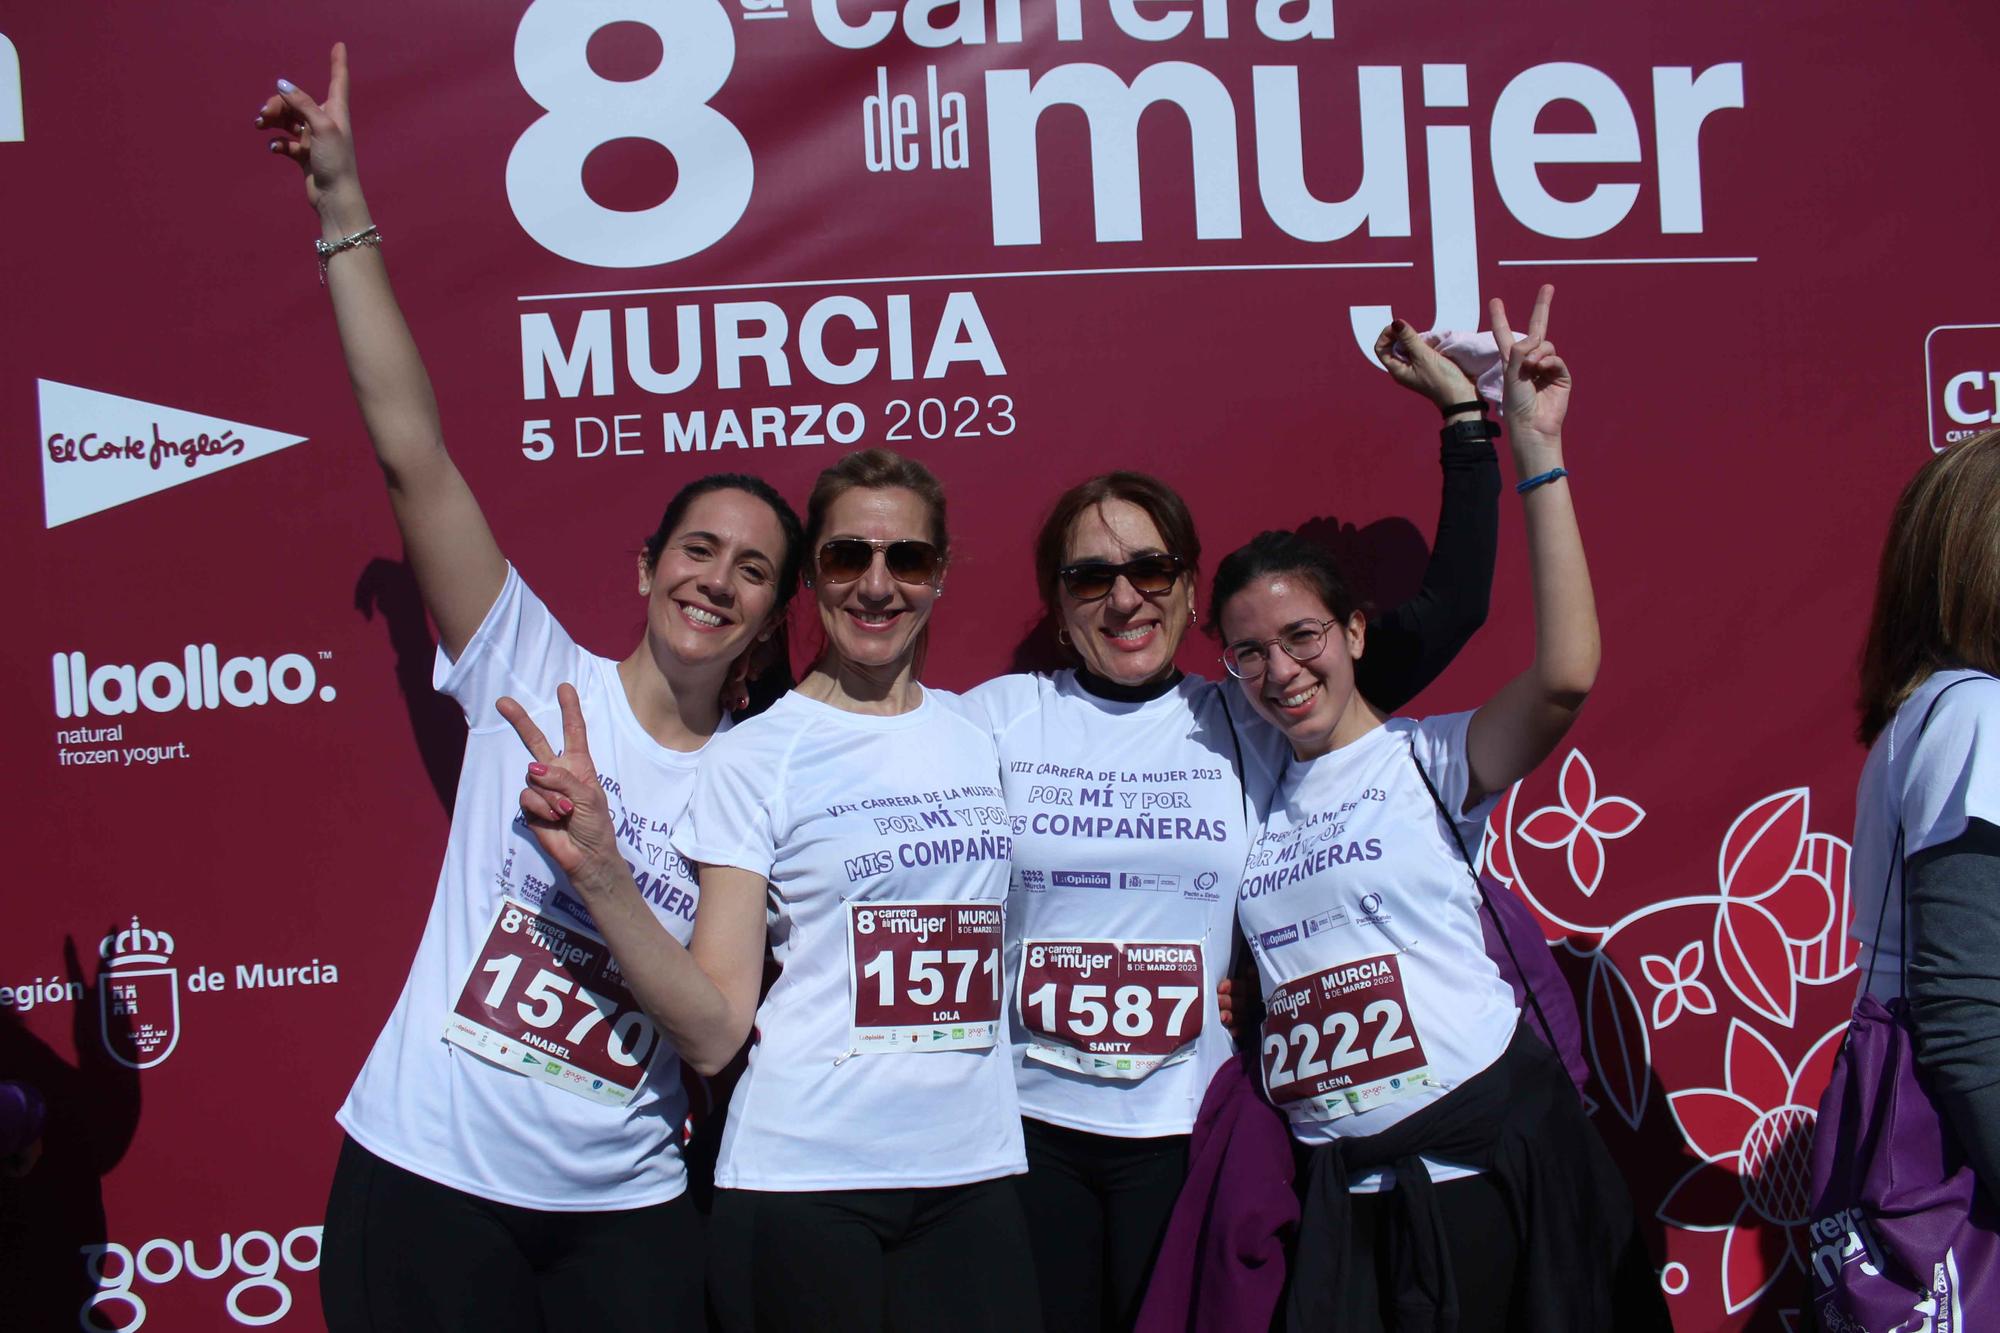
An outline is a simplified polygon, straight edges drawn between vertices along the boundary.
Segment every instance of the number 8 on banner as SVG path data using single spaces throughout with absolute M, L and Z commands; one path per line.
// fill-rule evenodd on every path
M 521 226 L 544 248 L 576 263 L 630 269 L 669 263 L 698 253 L 726 235 L 745 211 L 751 195 L 755 167 L 748 144 L 730 121 L 709 105 L 734 66 L 734 32 L 719 0 L 536 0 L 523 15 L 515 40 L 515 66 L 523 88 L 547 113 L 526 128 L 510 155 L 505 179 L 510 204 Z M 582 169 L 591 150 L 621 137 L 651 140 L 671 152 L 679 175 L 671 196 L 650 209 L 631 213 L 602 207 L 583 188 Z M 596 74 L 586 57 L 589 40 L 599 29 L 618 21 L 643 24 L 658 34 L 663 50 L 660 66 L 636 81 L 614 81 Z

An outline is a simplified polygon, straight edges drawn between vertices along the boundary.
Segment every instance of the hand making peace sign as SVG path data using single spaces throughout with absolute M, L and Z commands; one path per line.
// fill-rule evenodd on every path
M 532 757 L 520 797 L 521 808 L 541 847 L 579 890 L 587 894 L 612 886 L 620 875 L 630 875 L 620 852 L 607 801 L 589 753 L 586 727 L 575 688 L 566 682 L 557 688 L 565 745 L 558 755 L 522 705 L 508 696 L 497 700 L 498 711 L 513 727 Z
M 1549 283 L 1540 287 L 1525 336 L 1517 339 L 1508 324 L 1503 302 L 1497 297 L 1489 302 L 1491 326 L 1506 369 L 1503 405 L 1517 459 L 1527 455 L 1560 454 L 1562 429 L 1572 381 L 1567 366 L 1546 336 L 1554 288 Z

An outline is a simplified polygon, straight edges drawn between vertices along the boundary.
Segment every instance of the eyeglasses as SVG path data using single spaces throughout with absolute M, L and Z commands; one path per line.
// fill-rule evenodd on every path
M 1146 555 L 1117 565 L 1105 562 L 1085 562 L 1062 567 L 1058 573 L 1064 588 L 1073 599 L 1082 602 L 1099 600 L 1109 595 L 1121 576 L 1141 595 L 1157 595 L 1170 590 L 1183 571 L 1185 562 L 1176 554 Z
M 940 564 L 939 552 L 932 543 L 913 539 L 889 540 L 839 536 L 821 543 L 816 554 L 816 566 L 821 580 L 830 584 L 842 584 L 856 581 L 868 572 L 876 552 L 881 551 L 889 574 L 900 583 L 923 584 L 931 582 Z
M 1275 644 L 1296 662 L 1307 662 L 1317 657 L 1324 651 L 1329 631 L 1341 622 L 1335 619 L 1302 621 L 1290 627 L 1282 634 L 1272 639 L 1260 641 L 1246 640 L 1227 646 L 1222 654 L 1222 661 L 1228 673 L 1239 679 L 1252 680 L 1262 677 L 1268 666 L 1267 648 Z

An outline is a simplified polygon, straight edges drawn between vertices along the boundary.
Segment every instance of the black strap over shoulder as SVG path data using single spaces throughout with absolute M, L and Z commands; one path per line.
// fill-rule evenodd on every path
M 1458 826 L 1458 821 L 1446 807 L 1416 754 L 1413 743 L 1407 752 L 1426 790 L 1450 832 L 1487 913 L 1492 917 L 1497 933 L 1547 1040 L 1553 1046 L 1556 1040 L 1554 1028 L 1542 1008 L 1499 915 L 1493 907 L 1484 882 L 1477 873 L 1476 864 L 1468 849 Z
M 1904 859 L 1905 833 L 1898 810 L 1896 821 L 1897 832 L 1885 871 L 1883 899 L 1874 936 L 1871 943 L 1868 974 L 1864 980 L 1864 993 L 1871 988 L 1873 975 L 1879 956 L 1879 945 L 1893 884 L 1899 892 L 1899 918 L 1903 926 L 1903 943 L 1899 953 L 1901 964 L 1900 991 L 1907 1000 L 1908 979 L 1909 930 L 1906 879 L 1902 872 Z M 1923 736 L 1945 695 L 1958 686 L 1974 680 L 1996 678 L 1981 673 L 1954 681 L 1941 688 L 1926 709 L 1916 734 L 1910 741 L 1912 751 Z

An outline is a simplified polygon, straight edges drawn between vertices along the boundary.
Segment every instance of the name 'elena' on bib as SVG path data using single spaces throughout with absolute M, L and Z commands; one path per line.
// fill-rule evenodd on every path
M 1101 1079 L 1134 1080 L 1190 1057 L 1204 1017 L 1202 944 L 1197 941 L 1150 941 L 1054 940 L 1029 938 L 1023 942 L 1016 1002 L 1028 1040 L 1026 1057 Z
M 1428 1086 L 1431 1075 L 1422 1042 L 1409 1014 L 1398 955 L 1386 954 L 1340 964 L 1280 985 L 1268 995 L 1261 1053 L 1266 1088 L 1272 1100 L 1296 1120 L 1325 1121 L 1367 1111 Z
M 851 1016 L 851 1053 L 917 1053 L 990 1048 L 997 1043 L 1000 1028 L 1004 910 L 998 902 L 910 903 L 847 903 Z
M 658 1040 L 654 1022 L 641 1010 L 603 938 L 571 921 L 535 910 L 511 897 L 502 897 L 487 935 L 476 953 L 445 1024 L 444 1039 L 496 1065 L 596 1102 L 624 1106 L 637 1093 Z

